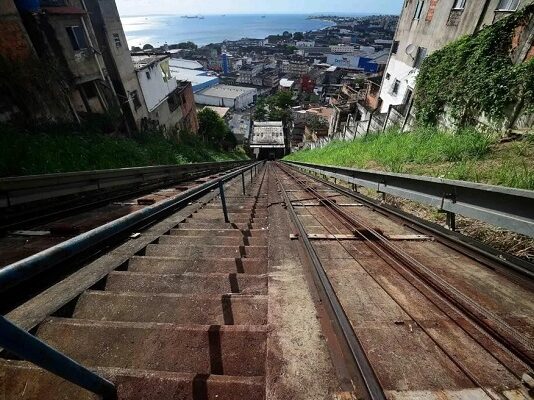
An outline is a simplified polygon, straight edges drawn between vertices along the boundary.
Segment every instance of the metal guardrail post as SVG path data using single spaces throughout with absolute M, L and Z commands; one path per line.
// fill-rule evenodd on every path
M 245 175 L 243 171 L 242 176 L 242 188 L 243 196 L 247 195 L 246 194 L 245 181 Z
M 37 338 L 16 326 L 4 317 L 0 316 L 0 346 L 15 354 L 21 358 L 34 364 L 66 380 L 89 391 L 102 396 L 106 400 L 114 400 L 117 396 L 116 389 L 114 384 L 92 372 L 68 357 L 49 346 Z
M 223 211 L 225 222 L 227 223 L 231 222 L 229 220 L 224 191 L 224 184 L 222 180 L 218 182 L 219 187 L 220 195 Z
M 457 230 L 456 229 L 456 216 L 455 214 L 450 212 L 446 212 L 446 224 L 447 228 L 453 231 Z

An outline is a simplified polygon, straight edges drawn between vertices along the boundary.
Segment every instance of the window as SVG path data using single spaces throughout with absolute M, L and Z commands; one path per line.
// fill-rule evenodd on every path
M 419 20 L 421 16 L 425 1 L 423 0 L 419 0 L 416 6 L 414 17 L 414 20 Z
M 146 71 L 145 73 L 146 75 L 146 77 L 149 81 L 151 78 L 151 76 L 150 71 Z
M 137 90 L 133 90 L 135 91 L 130 92 L 131 97 L 134 107 L 136 111 L 141 107 L 141 103 L 139 99 L 139 96 Z
M 465 8 L 466 0 L 455 0 L 453 6 L 453 10 L 463 10 Z
M 83 29 L 79 26 L 71 26 L 66 28 L 67 33 L 69 37 L 73 50 L 77 51 L 82 50 L 88 48 L 87 41 Z
M 392 54 L 396 54 L 398 50 L 399 45 L 399 41 L 394 41 L 392 47 Z
M 399 89 L 400 85 L 400 81 L 397 79 L 396 78 L 391 88 L 391 94 L 395 95 L 398 94 Z
M 122 47 L 122 43 L 120 37 L 120 35 L 118 33 L 114 33 L 116 34 L 113 34 L 113 38 L 116 48 L 120 48 Z
M 427 49 L 422 47 L 418 47 L 417 53 L 415 58 L 414 61 L 414 68 L 420 68 L 421 65 L 424 59 L 426 58 L 427 54 Z
M 497 8 L 498 11 L 516 11 L 518 7 L 519 3 L 519 0 L 500 0 L 500 1 Z

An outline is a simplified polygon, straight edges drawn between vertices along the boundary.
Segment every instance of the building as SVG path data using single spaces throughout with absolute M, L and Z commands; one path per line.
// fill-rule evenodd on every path
M 531 3 L 531 0 L 489 0 L 483 1 L 463 0 L 440 1 L 406 0 L 402 11 L 395 36 L 390 58 L 385 71 L 385 77 L 380 88 L 380 113 L 387 113 L 390 107 L 410 103 L 415 89 L 416 78 L 423 60 L 428 55 L 463 35 L 475 33 L 485 26 L 490 25 L 521 7 Z
M 133 131 L 141 129 L 144 120 L 149 118 L 148 110 L 136 74 L 118 11 L 114 1 L 104 0 L 85 0 L 85 4 L 88 10 L 88 14 L 92 23 L 100 51 L 115 92 L 119 100 L 128 130 Z
M 17 2 L 18 9 L 12 0 L 3 0 L 0 9 L 1 22 L 0 31 L 3 35 L 0 46 L 2 53 L 16 69 L 23 69 L 27 77 L 9 78 L 2 91 L 0 103 L 9 105 L 2 112 L 9 119 L 13 115 L 21 113 L 25 119 L 36 119 L 80 121 L 85 115 L 105 113 L 116 106 L 119 102 L 102 56 L 88 11 L 84 2 L 80 0 L 63 1 L 55 0 L 44 0 L 40 2 Z M 44 78 L 47 83 L 47 92 L 38 89 Z
M 284 90 L 289 91 L 293 90 L 294 86 L 295 86 L 295 82 L 294 80 L 290 80 L 286 78 L 282 78 L 279 83 L 280 87 L 280 90 Z
M 295 45 L 296 45 L 297 48 L 311 48 L 315 47 L 316 43 L 315 41 L 297 41 Z
M 251 117 L 249 113 L 241 113 L 236 112 L 232 116 L 228 122 L 230 129 L 238 141 L 238 143 L 243 143 L 248 142 L 250 138 L 251 126 Z
M 285 74 L 299 77 L 308 73 L 310 68 L 307 61 L 296 61 L 293 60 L 289 61 L 283 61 L 281 67 L 281 72 Z
M 161 55 L 133 54 L 132 58 L 138 79 L 145 101 L 149 115 L 147 123 L 150 127 L 160 127 L 169 132 L 183 129 L 194 133 L 198 132 L 198 121 L 191 82 L 179 81 L 172 75 L 169 63 L 170 55 Z
M 281 121 L 275 121 L 261 122 L 255 121 L 253 124 L 252 134 L 249 143 L 250 147 L 253 151 L 257 159 L 267 157 L 272 158 L 284 156 L 285 151 L 285 140 L 283 122 Z
M 259 75 L 264 68 L 264 63 L 250 63 L 252 64 L 247 64 L 242 67 L 239 71 L 239 76 L 236 83 L 251 85 L 253 84 L 253 79 Z
M 347 53 L 351 53 L 355 51 L 355 47 L 351 45 L 345 44 L 338 44 L 340 45 L 336 45 L 330 46 L 330 51 L 333 53 L 342 54 Z
M 219 84 L 220 80 L 216 73 L 205 70 L 203 66 L 199 62 L 192 60 L 175 59 L 171 58 L 169 62 L 169 65 L 172 76 L 176 78 L 179 81 L 186 81 L 191 82 L 193 92 L 196 93 Z
M 253 88 L 236 86 L 224 85 L 220 84 L 196 93 L 195 94 L 195 100 L 197 104 L 208 105 L 223 107 L 228 107 L 239 111 L 248 107 L 255 101 L 257 94 L 257 90 Z

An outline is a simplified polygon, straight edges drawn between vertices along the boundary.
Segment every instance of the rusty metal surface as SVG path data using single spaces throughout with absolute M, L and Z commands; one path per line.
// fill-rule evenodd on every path
M 281 166 L 280 177 L 283 186 L 290 190 L 291 200 L 302 203 L 302 199 L 321 203 L 324 207 L 300 205 L 294 209 L 308 234 L 335 235 L 351 234 L 365 226 L 365 233 L 360 233 L 360 240 L 313 240 L 313 246 L 359 339 L 389 398 L 482 398 L 497 399 L 512 393 L 526 393 L 521 384 L 521 373 L 532 369 L 534 294 L 532 282 L 512 280 L 487 266 L 437 242 L 391 241 L 386 238 L 392 235 L 414 235 L 415 231 L 366 207 L 339 207 L 339 203 L 351 201 L 337 195 L 333 202 L 331 189 L 303 174 Z

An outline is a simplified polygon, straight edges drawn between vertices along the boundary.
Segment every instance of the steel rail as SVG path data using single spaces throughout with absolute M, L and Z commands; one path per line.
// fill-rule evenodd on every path
M 186 177 L 191 174 L 196 174 L 210 171 L 214 172 L 242 166 L 250 161 L 229 161 L 225 162 L 203 163 L 132 168 L 52 174 L 15 177 L 0 178 L 0 210 L 15 206 L 19 206 L 38 201 L 48 200 L 60 197 L 112 189 L 125 186 L 137 186 L 157 182 L 174 181 Z
M 316 176 L 312 176 L 310 172 L 303 171 L 299 171 L 309 177 L 324 184 L 341 193 L 368 205 L 378 211 L 390 216 L 394 216 L 403 220 L 410 224 L 410 227 L 422 233 L 427 234 L 434 235 L 444 244 L 480 262 L 487 264 L 490 263 L 492 268 L 499 267 L 513 271 L 522 276 L 534 279 L 534 264 L 509 254 L 498 251 L 484 244 L 450 229 L 446 229 L 440 225 L 420 218 L 406 212 L 398 208 L 385 204 L 354 191 Z
M 305 187 L 301 184 L 304 189 L 316 197 L 336 215 L 348 223 L 350 228 L 373 248 L 377 254 L 381 253 L 406 266 L 421 280 L 432 288 L 479 325 L 492 337 L 503 344 L 530 368 L 534 368 L 534 346 L 516 330 L 490 311 L 480 306 L 453 286 L 447 283 L 440 277 L 428 268 L 385 237 L 382 233 L 352 214 L 344 210 L 330 199 L 310 187 Z M 380 246 L 373 244 L 374 239 L 378 242 Z M 360 232 L 359 228 L 363 228 L 365 233 Z
M 164 216 L 183 205 L 208 192 L 219 187 L 219 182 L 226 182 L 256 167 L 260 163 L 252 163 L 237 170 L 188 190 L 172 198 L 165 200 L 132 213 L 82 234 L 36 254 L 7 266 L 0 270 L 0 293 L 21 283 L 53 267 L 71 260 L 80 255 L 115 238 L 130 232 L 136 227 L 147 224 Z
M 299 240 L 302 240 L 310 260 L 313 266 L 313 272 L 314 279 L 326 298 L 331 311 L 350 351 L 353 360 L 357 368 L 364 383 L 367 394 L 371 400 L 386 400 L 386 396 L 378 378 L 371 364 L 366 355 L 362 345 L 357 337 L 347 316 L 345 313 L 341 304 L 319 258 L 316 253 L 303 225 L 296 213 L 286 190 L 277 176 L 277 180 L 288 211 L 292 221 L 299 231 Z
M 469 379 L 488 395 L 492 400 L 497 400 L 493 394 L 487 390 L 470 370 L 467 366 L 455 357 L 438 341 L 434 337 L 412 312 L 409 310 L 393 296 L 387 288 L 368 271 L 366 267 L 362 265 L 369 275 L 398 305 L 428 336 L 443 353 L 448 355 L 452 362 L 469 377 Z M 354 232 L 354 228 L 361 228 L 361 225 L 355 226 L 353 221 L 347 218 L 335 209 L 330 207 L 333 203 L 323 202 L 328 198 L 317 191 L 307 182 L 300 180 L 292 173 L 285 171 L 290 176 L 302 187 L 304 191 L 311 193 L 317 199 L 331 212 L 333 216 L 341 222 L 350 231 Z M 374 243 L 363 233 L 356 230 L 355 235 L 359 235 L 364 243 L 365 243 L 378 255 L 382 257 L 391 258 L 388 254 L 378 249 L 378 246 L 370 246 Z M 336 242 L 343 248 L 348 251 L 342 240 L 336 238 Z M 315 215 L 314 217 L 329 233 L 333 233 L 326 225 L 322 224 Z M 522 379 L 514 371 L 510 370 L 518 379 Z M 492 354 L 498 361 L 500 361 L 496 355 Z M 439 305 L 434 302 L 437 307 L 441 309 Z M 313 177 L 309 177 L 314 181 L 316 181 Z M 444 309 L 441 310 L 448 315 Z M 354 260 L 358 260 L 352 256 Z M 421 293 L 426 296 L 422 291 Z
M 435 207 L 453 216 L 457 214 L 478 220 L 534 238 L 534 191 L 437 178 L 357 169 L 290 161 L 282 161 L 306 171 L 320 174 L 352 184 L 375 190 L 380 193 L 385 193 Z

